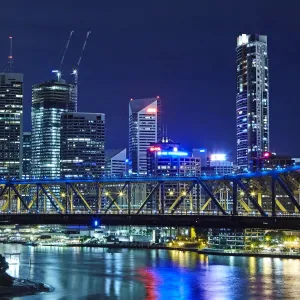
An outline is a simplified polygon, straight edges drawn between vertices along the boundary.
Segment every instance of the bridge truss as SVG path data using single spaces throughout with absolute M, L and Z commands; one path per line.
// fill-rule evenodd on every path
M 138 215 L 209 215 L 266 217 L 287 216 L 298 216 L 300 209 L 300 166 L 295 166 L 290 168 L 234 175 L 220 176 L 180 177 L 144 177 L 136 177 L 91 179 L 27 180 L 0 180 L 0 214 L 86 214 L 84 213 L 107 215 L 117 214 Z

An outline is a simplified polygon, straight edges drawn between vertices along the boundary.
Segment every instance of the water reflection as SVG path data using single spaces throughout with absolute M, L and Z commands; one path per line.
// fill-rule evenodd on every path
M 20 265 L 18 264 L 11 264 L 10 266 L 9 264 L 9 269 L 7 271 L 8 274 L 13 277 L 19 277 L 19 271 Z
M 200 255 L 193 253 L 178 251 L 117 249 L 85 248 L 31 247 L 26 247 L 15 245 L 0 245 L 0 252 L 21 252 L 21 263 L 19 268 L 10 268 L 9 273 L 15 276 L 48 283 L 55 287 L 55 293 L 29 297 L 28 299 L 138 299 L 154 300 L 191 299 L 244 299 L 297 299 L 300 291 L 298 280 L 300 269 L 300 260 L 245 257 L 228 257 Z

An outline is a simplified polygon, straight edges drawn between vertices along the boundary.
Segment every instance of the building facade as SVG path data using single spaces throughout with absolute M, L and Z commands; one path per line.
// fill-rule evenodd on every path
M 147 149 L 151 143 L 154 143 L 160 139 L 161 133 L 161 101 L 159 97 L 154 98 L 138 99 L 131 99 L 129 103 L 129 157 L 131 164 L 132 169 L 132 173 L 140 175 L 145 175 L 147 172 Z
M 19 177 L 21 173 L 21 159 L 20 155 L 21 149 L 20 145 L 21 143 L 22 123 L 23 107 L 23 74 L 19 73 L 0 73 L 0 178 L 10 178 Z
M 163 139 L 157 143 L 153 143 L 148 147 L 147 154 L 147 173 L 149 176 L 160 177 L 176 177 L 178 176 L 183 177 L 188 176 L 199 177 L 201 174 L 201 161 L 200 157 L 195 157 L 179 146 L 181 145 L 168 139 Z M 183 183 L 171 183 L 166 182 L 164 185 L 164 209 L 170 209 L 175 200 L 181 195 L 185 195 L 185 200 L 181 207 L 187 210 L 196 210 L 196 188 L 194 188 L 189 191 L 188 185 Z M 161 191 L 159 191 L 152 198 L 152 206 L 156 209 L 161 209 Z
M 236 115 L 237 137 L 237 166 L 239 171 L 252 170 L 253 166 L 254 160 L 262 156 L 263 152 L 269 151 L 270 146 L 269 131 L 269 76 L 268 63 L 267 40 L 267 36 L 254 34 L 248 35 L 244 34 L 237 37 L 237 70 Z
M 61 134 L 60 153 L 61 177 L 66 178 L 76 178 L 97 177 L 104 175 L 105 167 L 105 156 L 104 152 L 105 142 L 105 115 L 100 113 L 93 113 L 69 112 L 61 114 Z
M 61 114 L 75 108 L 73 96 L 74 95 L 73 91 L 74 87 L 72 84 L 67 84 L 64 80 L 60 79 L 59 81 L 49 81 L 33 86 L 32 91 L 32 154 L 32 175 L 36 178 L 43 178 L 45 177 L 51 179 L 58 178 L 61 176 L 60 169 L 60 154 L 61 132 Z
M 209 229 L 208 234 L 208 244 L 209 248 L 215 249 L 230 250 L 251 250 L 254 242 L 263 241 L 264 235 L 264 231 L 259 229 L 232 229 L 224 228 L 222 229 Z
M 22 137 L 22 142 L 21 146 L 22 154 L 21 153 L 22 161 L 22 179 L 30 179 L 32 170 L 31 169 L 31 160 L 32 156 L 31 147 L 31 132 L 23 132 Z
M 212 173 L 212 174 L 209 175 L 222 175 L 231 174 L 233 171 L 233 162 L 229 160 L 228 159 L 226 155 L 227 154 L 211 154 L 208 158 L 208 168 L 210 168 Z
M 110 149 L 105 151 L 105 173 L 108 177 L 109 176 L 121 177 L 127 174 L 127 169 L 128 161 L 126 157 L 126 148 L 124 149 Z

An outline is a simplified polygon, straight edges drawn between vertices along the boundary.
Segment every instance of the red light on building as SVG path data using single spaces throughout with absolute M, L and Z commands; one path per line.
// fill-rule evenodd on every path
M 263 155 L 264 158 L 269 158 L 271 155 L 271 153 L 269 152 L 265 152 Z
M 152 152 L 157 151 L 161 151 L 161 147 L 150 147 L 150 151 Z
M 148 108 L 147 111 L 149 113 L 156 113 L 157 109 L 156 111 L 156 108 Z

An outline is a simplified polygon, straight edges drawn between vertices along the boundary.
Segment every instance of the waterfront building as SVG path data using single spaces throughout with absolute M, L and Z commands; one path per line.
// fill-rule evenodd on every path
M 22 132 L 23 99 L 23 74 L 10 72 L 12 68 L 8 68 L 6 73 L 0 73 L 0 177 L 10 178 L 19 177 L 21 173 L 21 159 L 20 154 L 21 150 L 20 148 Z
M 32 154 L 32 175 L 36 178 L 47 178 L 52 179 L 60 177 L 60 154 L 61 132 L 61 114 L 76 109 L 73 90 L 75 85 L 68 84 L 63 80 L 58 78 L 57 80 L 49 81 L 39 84 L 33 86 L 32 91 Z
M 108 176 L 122 177 L 123 176 L 127 173 L 127 169 L 128 161 L 126 157 L 126 148 L 124 149 L 110 149 L 105 151 L 105 174 Z
M 60 160 L 61 176 L 65 178 L 76 178 L 97 177 L 104 175 L 105 167 L 105 156 L 104 152 L 105 142 L 105 115 L 101 113 L 65 112 L 61 114 L 61 125 Z
M 181 177 L 190 176 L 199 177 L 201 174 L 201 160 L 199 157 L 195 157 L 189 152 L 180 147 L 180 144 L 176 143 L 169 139 L 165 138 L 156 143 L 151 143 L 147 151 L 147 174 L 150 176 L 161 177 L 165 176 L 174 177 L 178 176 Z M 164 205 L 164 209 L 170 208 L 175 199 L 182 194 L 186 193 L 188 187 L 186 184 L 178 183 L 165 183 L 164 188 L 165 192 Z M 193 210 L 195 209 L 196 193 L 196 189 L 192 189 L 188 195 L 186 195 L 183 205 L 184 209 Z M 152 207 L 158 209 L 161 204 L 161 193 L 158 191 L 153 199 Z
M 267 36 L 263 35 L 251 34 L 250 35 L 242 34 L 237 39 L 237 46 L 236 50 L 237 54 L 237 70 L 236 115 L 237 137 L 237 166 L 239 171 L 244 171 L 248 169 L 252 170 L 255 159 L 261 157 L 264 152 L 269 151 L 270 146 L 269 131 L 269 76 L 268 63 L 267 40 Z
M 234 229 L 224 228 L 222 229 L 210 229 L 208 232 L 208 247 L 214 249 L 240 250 L 251 250 L 253 243 L 258 241 L 262 241 L 264 237 L 264 231 L 259 229 Z
M 154 143 L 160 139 L 161 135 L 161 101 L 159 97 L 154 98 L 136 99 L 131 99 L 129 103 L 129 158 L 131 162 L 132 173 L 141 175 L 145 175 L 147 172 L 147 149 L 151 143 Z
M 22 153 L 21 151 L 22 163 L 22 179 L 30 179 L 31 177 L 31 154 L 32 156 L 31 147 L 31 132 L 23 132 L 22 137 L 22 142 L 21 147 Z

